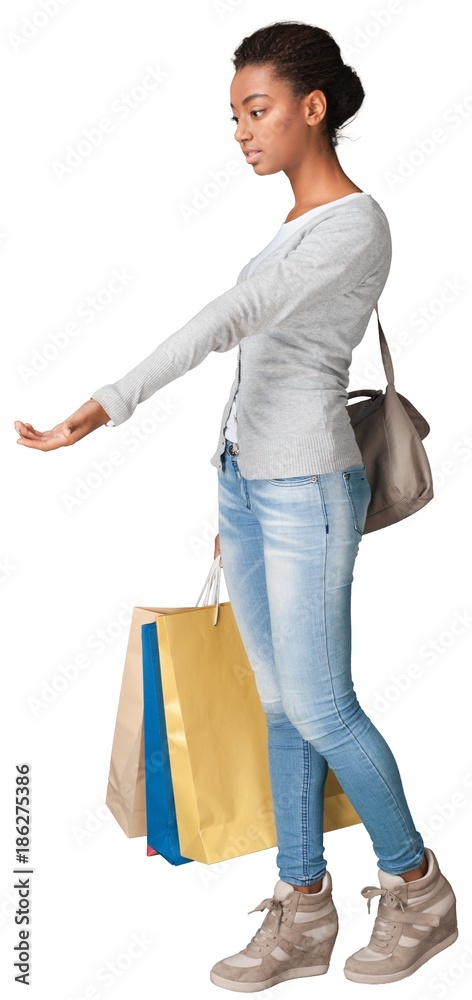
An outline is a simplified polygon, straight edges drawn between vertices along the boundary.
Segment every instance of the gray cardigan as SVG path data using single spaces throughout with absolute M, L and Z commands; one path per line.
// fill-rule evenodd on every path
M 238 467 L 246 479 L 287 477 L 336 471 L 363 462 L 346 407 L 349 372 L 354 347 L 360 343 L 390 270 L 392 251 L 389 223 L 382 208 L 370 194 L 344 202 L 330 203 L 258 264 L 251 277 L 244 277 L 251 260 L 242 268 L 235 285 L 209 303 L 117 382 L 100 387 L 90 396 L 102 405 L 114 426 L 130 418 L 138 404 L 203 361 L 211 351 L 225 352 L 239 344 L 236 374 L 221 419 L 216 451 L 209 461 L 220 471 L 225 445 L 224 430 L 236 388 L 238 392 Z

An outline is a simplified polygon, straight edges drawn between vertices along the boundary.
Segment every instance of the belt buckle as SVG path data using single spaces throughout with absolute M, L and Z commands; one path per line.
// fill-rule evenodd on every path
M 231 455 L 236 455 L 239 453 L 239 449 L 238 444 L 231 443 L 229 447 L 229 451 Z

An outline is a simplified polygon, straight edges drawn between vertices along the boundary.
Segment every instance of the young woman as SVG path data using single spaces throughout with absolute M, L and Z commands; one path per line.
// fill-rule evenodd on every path
M 255 909 L 270 911 L 245 949 L 214 964 L 209 976 L 216 985 L 236 991 L 257 991 L 286 979 L 326 973 L 339 926 L 323 851 L 324 783 L 331 767 L 369 833 L 378 861 L 379 886 L 361 890 L 368 900 L 379 894 L 379 907 L 369 943 L 346 960 L 345 977 L 361 983 L 385 983 L 407 977 L 457 938 L 455 894 L 414 824 L 392 751 L 356 700 L 351 674 L 351 582 L 371 493 L 346 406 L 349 368 L 354 347 L 360 342 L 389 273 L 391 258 L 390 226 L 379 203 L 347 177 L 337 158 L 338 129 L 359 110 L 365 94 L 357 74 L 343 63 L 338 45 L 327 30 L 290 20 L 271 24 L 246 37 L 235 51 L 230 103 L 242 154 L 259 176 L 284 171 L 292 186 L 295 203 L 271 242 L 242 269 L 235 286 L 212 301 L 118 382 L 101 387 L 72 415 L 46 433 L 17 421 L 18 443 L 45 451 L 73 443 L 101 425 L 116 426 L 128 419 L 141 401 L 203 361 L 210 351 L 227 351 L 239 343 L 237 371 L 221 421 L 216 452 L 211 459 L 218 476 L 219 527 L 214 554 L 220 553 L 231 604 L 248 654 L 267 721 L 269 764 L 278 843 L 279 876 L 273 893 Z

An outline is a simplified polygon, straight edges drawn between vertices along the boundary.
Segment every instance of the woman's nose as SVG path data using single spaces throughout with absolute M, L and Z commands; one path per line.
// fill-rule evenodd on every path
M 240 143 L 245 140 L 252 138 L 252 134 L 249 129 L 245 126 L 239 121 L 235 133 L 235 139 Z

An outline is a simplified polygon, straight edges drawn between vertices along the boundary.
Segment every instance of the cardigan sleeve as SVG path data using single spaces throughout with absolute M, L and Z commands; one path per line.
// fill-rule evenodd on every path
M 93 392 L 91 397 L 100 403 L 110 418 L 106 426 L 119 425 L 130 417 L 139 403 L 147 399 L 158 390 L 200 364 L 210 352 L 227 352 L 244 338 L 267 332 L 302 307 L 311 306 L 323 299 L 344 294 L 354 289 L 376 269 L 390 243 L 388 223 L 376 213 L 360 221 L 357 213 L 349 218 L 339 210 L 308 231 L 288 254 L 271 262 L 267 258 L 255 272 L 208 303 L 183 326 L 160 343 L 155 350 L 115 383 L 104 385 Z

